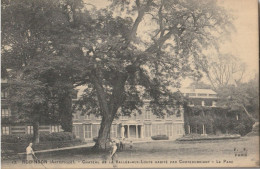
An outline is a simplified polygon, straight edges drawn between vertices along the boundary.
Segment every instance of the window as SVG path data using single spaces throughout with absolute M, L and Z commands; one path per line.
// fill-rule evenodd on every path
M 149 124 L 145 124 L 144 127 L 145 133 L 145 137 L 151 137 L 151 125 Z
M 98 137 L 98 135 L 100 128 L 100 124 L 92 124 L 92 136 L 93 138 Z
M 97 132 L 96 136 L 98 136 L 100 128 L 100 125 L 97 125 Z
M 7 108 L 3 108 L 2 107 L 1 112 L 2 117 L 9 117 L 10 116 L 9 109 Z
M 92 138 L 92 129 L 91 124 L 88 124 L 84 126 L 84 134 L 85 138 L 89 138 L 88 139 Z
M 73 125 L 73 132 L 78 139 L 80 135 L 79 132 L 79 128 L 80 126 L 79 125 L 75 125 L 74 127 Z
M 205 93 L 198 93 L 198 96 L 207 96 L 207 94 Z
M 51 132 L 59 132 L 59 126 L 57 125 L 52 125 L 51 128 Z
M 194 106 L 194 102 L 193 101 L 189 101 L 189 106 Z
M 183 133 L 183 125 L 181 124 L 177 124 L 176 126 L 177 130 L 176 130 L 178 135 L 182 135 Z
M 209 96 L 213 97 L 217 97 L 217 94 L 209 94 Z
M 175 109 L 176 114 L 176 118 L 179 119 L 180 119 L 182 114 L 180 109 Z
M 102 120 L 102 117 L 100 115 L 95 118 L 98 120 Z
M 116 130 L 117 132 L 116 128 L 117 130 L 116 125 L 111 125 L 110 133 L 110 137 L 113 138 L 117 137 L 116 136 Z
M 90 120 L 90 115 L 89 114 L 85 114 L 84 116 L 84 120 Z
M 6 99 L 8 95 L 8 92 L 6 91 L 1 91 L 1 99 Z
M 33 126 L 27 126 L 27 134 L 33 134 Z
M 190 96 L 196 96 L 196 93 L 188 93 L 185 95 Z
M 215 107 L 216 107 L 216 101 L 212 101 L 212 106 Z
M 172 130 L 173 132 L 172 128 L 172 124 L 166 124 L 166 130 L 167 134 L 166 132 L 167 136 L 172 137 L 173 135 L 173 134 Z
M 73 116 L 75 120 L 78 120 L 79 118 L 78 112 L 77 114 L 76 112 Z
M 166 119 L 170 119 L 169 120 L 173 118 L 173 115 L 167 113 L 166 118 Z
M 10 133 L 10 128 L 7 126 L 3 126 L 2 129 L 2 135 L 9 135 Z
M 150 111 L 146 111 L 145 113 L 145 117 L 146 121 L 147 119 L 151 119 L 151 112 Z
M 139 120 L 140 118 L 140 117 L 139 113 L 134 113 L 134 118 L 135 120 Z
M 201 105 L 204 106 L 205 106 L 205 102 L 206 101 L 202 100 Z
M 127 120 L 128 118 L 128 116 L 126 116 L 122 115 L 121 118 L 123 120 Z
M 155 124 L 154 126 L 153 135 L 164 135 L 165 133 L 165 125 L 163 124 Z

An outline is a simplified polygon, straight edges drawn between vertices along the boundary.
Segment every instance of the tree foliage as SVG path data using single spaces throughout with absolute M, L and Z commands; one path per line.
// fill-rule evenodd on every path
M 250 80 L 249 82 L 239 83 L 238 82 L 237 86 L 231 85 L 226 87 L 220 88 L 218 92 L 220 97 L 220 100 L 218 104 L 222 106 L 226 106 L 235 111 L 241 111 L 246 113 L 252 121 L 256 122 L 259 118 L 259 85 L 258 76 L 256 75 L 254 79 Z
M 165 115 L 164 110 L 174 105 L 168 104 L 174 97 L 168 89 L 169 86 L 179 86 L 180 77 L 193 76 L 201 77 L 200 68 L 197 62 L 202 59 L 200 56 L 204 48 L 218 45 L 218 40 L 230 32 L 232 25 L 232 18 L 224 8 L 218 5 L 217 1 L 211 0 L 204 1 L 198 0 L 164 0 L 160 1 L 152 0 L 120 1 L 122 0 L 113 1 L 108 9 L 86 8 L 81 1 L 48 1 L 6 1 L 1 2 L 4 16 L 3 24 L 6 29 L 3 33 L 3 59 L 5 64 L 12 67 L 15 71 L 15 77 L 19 78 L 18 74 L 22 75 L 22 80 L 45 91 L 38 94 L 41 104 L 47 104 L 47 99 L 55 95 L 58 99 L 63 97 L 60 93 L 68 93 L 72 85 L 76 86 L 83 85 L 87 86 L 77 108 L 85 112 L 98 114 L 102 116 L 101 126 L 96 147 L 104 147 L 113 120 L 120 113 L 129 114 L 143 105 L 143 100 L 149 100 L 149 105 L 154 113 L 160 116 Z M 119 15 L 115 9 L 119 9 L 126 15 Z M 31 98 L 35 103 L 36 99 L 36 95 Z M 147 22 L 153 23 L 148 27 Z
M 69 53 L 63 49 L 67 49 L 58 44 L 62 41 L 66 41 L 69 27 L 74 26 L 70 23 L 72 18 L 71 13 L 76 7 L 80 7 L 81 1 L 66 1 L 62 2 L 57 0 L 51 1 L 48 0 L 44 1 L 9 1 L 2 1 L 2 25 L 3 29 L 2 34 L 2 69 L 5 73 L 5 76 L 9 76 L 9 91 L 10 93 L 9 102 L 12 108 L 12 113 L 16 113 L 17 121 L 30 122 L 34 124 L 34 138 L 37 139 L 39 122 L 44 123 L 60 123 L 65 131 L 72 131 L 71 97 L 71 93 L 74 87 L 73 80 L 78 69 L 72 63 L 73 61 Z M 72 7 L 69 11 L 69 6 Z M 6 70 L 9 70 L 8 74 Z

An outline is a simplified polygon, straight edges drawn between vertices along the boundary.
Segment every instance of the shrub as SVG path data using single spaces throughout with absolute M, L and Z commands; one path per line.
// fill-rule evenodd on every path
M 244 135 L 246 134 L 246 126 L 243 124 L 239 124 L 239 125 L 235 127 L 234 131 L 236 132 L 234 133 L 237 133 L 243 136 Z
M 36 152 L 38 150 L 42 150 L 54 148 L 67 147 L 82 144 L 82 142 L 80 139 L 76 139 L 74 134 L 73 136 L 73 134 L 69 132 L 64 132 L 50 133 L 42 132 L 44 133 L 40 133 L 40 143 L 34 144 L 33 143 L 33 148 Z M 33 135 L 24 134 L 22 135 L 3 135 L 1 140 L 2 144 L 2 154 L 7 154 L 11 152 L 15 154 L 19 152 L 24 152 L 29 143 L 33 141 Z
M 154 140 L 168 140 L 170 138 L 168 136 L 164 135 L 158 135 L 150 137 Z
M 32 142 L 33 138 L 33 136 L 32 135 L 24 134 L 15 135 L 11 134 L 13 135 L 2 135 L 1 138 L 1 142 L 10 143 L 27 143 Z
M 40 142 L 57 141 L 67 141 L 74 140 L 76 138 L 74 134 L 69 132 L 61 132 L 49 133 L 43 132 L 39 134 L 40 140 Z M 24 134 L 20 135 L 16 135 L 10 134 L 12 135 L 3 135 L 1 141 L 1 142 L 10 143 L 27 143 L 32 142 L 33 138 L 33 135 Z
M 55 132 L 53 133 L 40 133 L 40 141 L 65 141 L 73 140 L 75 139 L 75 135 L 73 133 L 67 132 Z

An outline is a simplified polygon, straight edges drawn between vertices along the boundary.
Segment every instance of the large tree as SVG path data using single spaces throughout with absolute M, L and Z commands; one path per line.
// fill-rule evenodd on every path
M 12 112 L 16 114 L 19 122 L 24 121 L 31 122 L 34 127 L 34 141 L 39 142 L 38 128 L 40 122 L 51 122 L 59 123 L 65 131 L 72 131 L 72 109 L 71 96 L 73 88 L 73 80 L 78 69 L 72 64 L 72 60 L 68 56 L 72 55 L 65 47 L 58 45 L 61 41 L 66 41 L 68 30 L 72 25 L 73 15 L 70 15 L 75 8 L 81 8 L 81 1 L 61 1 L 57 0 L 51 1 L 47 0 L 43 1 L 39 0 L 31 1 L 21 0 L 3 1 L 2 2 L 2 43 L 1 47 L 2 51 L 2 69 L 6 76 L 9 76 L 9 87 L 10 93 L 9 102 L 12 108 Z M 12 69 L 7 74 L 7 69 Z
M 86 62 L 82 66 L 85 77 L 77 85 L 88 84 L 81 101 L 81 109 L 90 113 L 94 113 L 99 112 L 102 117 L 101 127 L 99 131 L 99 135 L 95 147 L 104 149 L 106 140 L 107 140 L 112 122 L 120 114 L 127 115 L 131 114 L 134 110 L 142 106 L 142 100 L 145 98 L 150 100 L 149 105 L 154 114 L 161 116 L 165 115 L 163 110 L 168 108 L 168 103 L 172 97 L 168 88 L 170 86 L 177 86 L 180 77 L 189 75 L 200 76 L 199 68 L 194 62 L 202 52 L 203 48 L 212 45 L 217 45 L 217 39 L 229 30 L 231 23 L 230 17 L 224 9 L 218 5 L 216 1 L 198 1 L 194 0 L 182 1 L 165 1 L 167 0 L 157 1 L 150 0 L 144 1 L 137 0 L 135 1 L 113 1 L 112 8 L 117 10 L 120 6 L 123 13 L 128 14 L 128 17 L 117 16 L 110 10 L 106 10 L 92 11 L 91 17 L 94 21 L 95 33 L 90 38 L 88 34 L 83 41 L 88 42 L 86 45 L 82 44 L 85 52 L 82 57 Z

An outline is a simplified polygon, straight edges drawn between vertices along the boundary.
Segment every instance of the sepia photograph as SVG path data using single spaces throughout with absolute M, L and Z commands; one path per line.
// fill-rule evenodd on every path
M 259 29 L 258 0 L 1 0 L 1 169 L 54 169 L 107 168 L 149 168 L 260 167 L 259 156 Z

